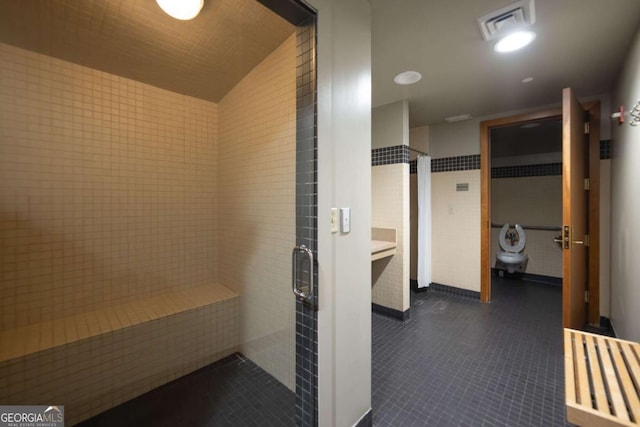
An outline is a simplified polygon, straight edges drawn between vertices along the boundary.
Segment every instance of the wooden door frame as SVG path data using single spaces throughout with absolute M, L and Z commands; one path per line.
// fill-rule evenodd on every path
M 490 135 L 491 129 L 556 118 L 562 119 L 562 108 L 558 108 L 484 121 L 480 122 L 480 161 L 481 185 L 481 301 L 487 303 L 491 301 L 491 159 Z M 599 209 L 600 183 L 599 175 L 600 149 L 599 133 L 600 123 L 600 103 L 596 101 L 584 105 L 585 110 L 589 112 L 591 130 L 589 141 L 589 170 L 590 174 L 589 215 L 590 244 L 589 253 L 589 288 L 590 298 L 588 318 L 590 323 L 594 324 L 599 321 Z

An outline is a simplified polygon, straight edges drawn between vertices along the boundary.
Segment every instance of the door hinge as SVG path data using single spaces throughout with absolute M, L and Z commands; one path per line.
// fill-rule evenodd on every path
M 584 133 L 586 134 L 590 134 L 590 121 L 589 123 L 588 121 L 584 123 Z
M 584 189 L 588 191 L 589 189 L 590 191 L 590 180 L 589 178 L 585 178 L 584 181 Z
M 589 291 L 587 290 L 586 289 L 584 293 L 585 303 L 589 303 Z
M 590 236 L 589 234 L 585 234 L 584 237 L 584 245 L 585 247 L 589 247 L 590 245 Z

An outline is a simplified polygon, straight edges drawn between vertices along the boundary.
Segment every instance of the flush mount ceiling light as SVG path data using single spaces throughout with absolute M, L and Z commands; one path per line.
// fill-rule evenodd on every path
M 540 123 L 534 122 L 530 122 L 532 123 L 526 123 L 520 126 L 520 128 L 525 129 L 530 129 L 535 128 L 540 126 Z
M 421 80 L 422 76 L 419 72 L 415 71 L 405 71 L 400 73 L 394 77 L 394 82 L 399 85 L 410 85 L 415 83 Z
M 468 114 L 463 114 L 454 116 L 446 117 L 444 120 L 449 123 L 452 123 L 461 121 L 470 120 L 472 117 L 472 115 L 467 113 Z
M 494 51 L 501 53 L 506 53 L 515 51 L 524 47 L 531 43 L 536 37 L 536 33 L 529 31 L 519 31 L 510 34 L 506 36 L 499 41 L 494 45 Z
M 163 11 L 175 19 L 184 20 L 189 20 L 195 18 L 199 13 L 203 6 L 204 0 L 156 0 L 157 3 Z

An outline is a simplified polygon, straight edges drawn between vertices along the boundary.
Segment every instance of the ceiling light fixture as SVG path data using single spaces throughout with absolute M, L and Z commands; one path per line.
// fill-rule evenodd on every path
M 405 71 L 398 74 L 394 77 L 394 82 L 399 85 L 410 85 L 416 83 L 422 79 L 422 75 L 416 71 Z
M 506 53 L 521 49 L 529 44 L 536 38 L 536 33 L 529 31 L 519 31 L 510 34 L 504 37 L 494 45 L 494 51 L 501 53 Z
M 163 11 L 175 19 L 184 20 L 189 20 L 195 18 L 201 10 L 203 6 L 204 0 L 156 0 L 157 3 Z
M 472 118 L 471 114 L 466 113 L 468 114 L 463 114 L 454 116 L 446 117 L 444 120 L 447 122 L 451 123 L 468 120 Z
M 526 123 L 520 126 L 520 128 L 525 129 L 530 129 L 535 128 L 541 126 L 541 124 L 536 122 L 532 122 L 530 123 Z

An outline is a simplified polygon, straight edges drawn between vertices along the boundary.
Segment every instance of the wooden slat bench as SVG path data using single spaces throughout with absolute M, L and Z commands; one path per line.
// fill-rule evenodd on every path
M 588 333 L 564 328 L 565 374 L 567 421 L 580 426 L 640 426 L 640 344 L 628 341 Z

